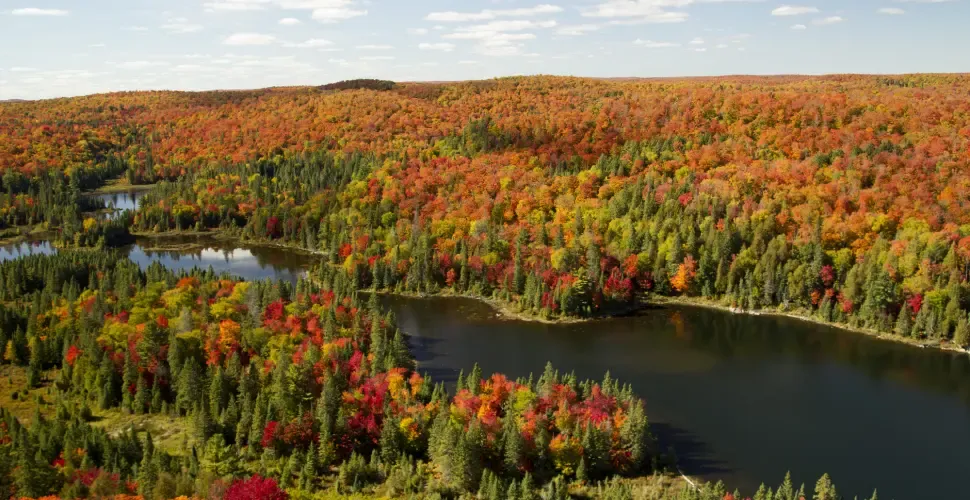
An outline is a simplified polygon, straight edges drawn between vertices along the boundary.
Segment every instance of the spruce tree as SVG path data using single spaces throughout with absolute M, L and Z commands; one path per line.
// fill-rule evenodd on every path
M 32 444 L 26 433 L 22 433 L 18 452 L 19 456 L 15 473 L 15 483 L 19 497 L 39 498 L 50 494 L 55 486 L 57 473 L 48 462 Z
M 381 433 L 379 442 L 381 459 L 386 464 L 393 464 L 399 456 L 401 447 L 397 422 L 389 413 L 384 415 Z
M 122 409 L 127 412 L 130 412 L 133 408 L 133 391 L 136 387 L 138 376 L 137 369 L 131 359 L 131 355 L 126 355 L 123 374 L 122 391 Z
M 139 466 L 137 478 L 138 488 L 139 494 L 150 499 L 157 480 L 159 472 L 155 458 L 155 454 L 153 438 L 149 431 L 146 436 L 142 454 L 142 459 Z
M 143 376 L 137 376 L 137 380 L 135 397 L 133 403 L 133 408 L 136 414 L 143 414 L 149 407 L 151 400 L 151 395 Z

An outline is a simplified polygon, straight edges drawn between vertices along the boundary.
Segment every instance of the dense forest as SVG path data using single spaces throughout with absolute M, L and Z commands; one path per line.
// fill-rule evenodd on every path
M 319 489 L 336 493 L 378 490 L 382 494 L 443 498 L 467 495 L 485 499 L 567 498 L 571 494 L 633 499 L 635 485 L 615 478 L 661 472 L 671 466 L 651 438 L 642 402 L 607 374 L 602 381 L 582 381 L 547 366 L 537 378 L 510 380 L 500 374 L 483 375 L 477 366 L 459 376 L 453 394 L 416 371 L 407 345 L 391 316 L 380 311 L 374 293 L 365 299 L 342 270 L 326 266 L 293 287 L 287 282 L 246 282 L 200 270 L 177 274 L 155 264 L 143 272 L 135 263 L 111 254 L 78 251 L 16 259 L 0 264 L 0 279 L 3 283 L 0 333 L 5 375 L 24 374 L 23 386 L 4 396 L 4 408 L 22 400 L 30 405 L 0 410 L 0 491 L 7 497 L 132 497 L 154 499 L 181 497 L 240 499 L 304 497 Z M 701 499 L 741 498 L 720 485 L 684 486 L 661 489 L 662 498 Z M 754 499 L 794 500 L 805 496 L 787 480 L 776 490 L 761 488 Z M 827 476 L 816 485 L 817 498 L 838 498 Z M 161 440 L 131 422 L 144 418 L 166 434 Z
M 161 182 L 130 221 L 134 231 L 216 230 L 318 250 L 353 276 L 358 286 L 427 293 L 443 290 L 503 299 L 526 313 L 550 318 L 603 315 L 628 309 L 649 294 L 706 299 L 745 309 L 774 308 L 909 338 L 966 345 L 968 341 L 970 226 L 966 225 L 970 176 L 965 168 L 970 147 L 966 77 L 922 74 L 891 79 L 860 76 L 696 79 L 616 82 L 562 78 L 518 78 L 450 84 L 399 84 L 391 91 L 351 90 L 335 93 L 303 88 L 240 92 L 118 94 L 2 106 L 0 149 L 8 204 L 30 205 L 34 200 L 23 188 L 57 171 L 93 177 L 120 164 L 132 182 Z M 125 241 L 124 234 L 98 219 L 70 224 L 64 241 L 81 246 Z
M 611 498 L 739 498 L 719 485 L 638 485 L 633 479 L 677 470 L 670 456 L 655 448 L 641 401 L 614 380 L 582 381 L 549 367 L 532 379 L 511 380 L 470 367 L 450 393 L 420 373 L 395 322 L 378 308 L 374 292 L 462 294 L 497 299 L 521 314 L 557 321 L 622 313 L 661 296 L 741 308 L 778 310 L 909 339 L 966 347 L 970 336 L 970 199 L 970 79 L 959 74 L 893 77 L 843 76 L 610 81 L 545 76 L 440 84 L 350 81 L 328 88 L 281 88 L 235 92 L 140 92 L 0 104 L 0 231 L 46 230 L 60 247 L 110 247 L 128 243 L 134 234 L 205 232 L 302 248 L 319 254 L 320 262 L 300 284 L 249 282 L 201 271 L 177 275 L 156 265 L 146 271 L 116 254 L 79 250 L 0 263 L 0 345 L 10 392 L 2 401 L 0 488 L 15 496 L 109 496 L 239 498 L 306 496 L 317 490 L 377 492 L 414 497 L 557 498 L 572 495 Z M 123 184 L 155 184 L 137 209 L 109 219 L 87 192 L 120 177 Z M 164 423 L 173 431 L 160 438 L 119 424 L 136 417 Z M 761 489 L 753 498 L 787 500 L 806 496 L 786 480 L 777 490 Z M 813 498 L 838 498 L 827 477 L 821 478 Z

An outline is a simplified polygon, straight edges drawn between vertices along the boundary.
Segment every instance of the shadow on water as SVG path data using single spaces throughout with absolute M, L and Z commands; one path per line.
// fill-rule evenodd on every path
M 433 382 L 444 382 L 448 387 L 453 388 L 460 370 L 452 367 L 435 366 L 431 363 L 437 356 L 437 349 L 443 342 L 438 339 L 408 335 L 405 335 L 412 354 L 417 364 L 417 371 L 432 377 Z
M 708 477 L 730 475 L 733 471 L 726 463 L 714 457 L 714 452 L 709 445 L 685 429 L 676 426 L 671 423 L 651 421 L 649 425 L 651 432 L 656 440 L 659 453 L 665 453 L 669 450 L 674 450 L 678 467 L 684 473 L 690 476 Z

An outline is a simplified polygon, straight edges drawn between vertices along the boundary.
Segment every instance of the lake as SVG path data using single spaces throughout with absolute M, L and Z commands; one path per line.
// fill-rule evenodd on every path
M 514 376 L 540 375 L 547 360 L 563 371 L 574 371 L 582 378 L 600 379 L 608 369 L 612 377 L 630 385 L 643 397 L 652 429 L 664 446 L 673 445 L 686 473 L 710 479 L 721 479 L 751 495 L 762 480 L 775 487 L 790 469 L 796 482 L 811 485 L 827 471 L 846 498 L 868 497 L 877 486 L 881 498 L 926 498 L 927 488 L 937 497 L 961 497 L 965 491 L 964 474 L 970 464 L 970 358 L 965 354 L 919 349 L 790 318 L 741 315 L 684 305 L 647 309 L 636 316 L 570 324 L 552 325 L 500 318 L 489 305 L 472 299 L 456 298 L 418 299 L 386 296 L 383 303 L 394 311 L 401 329 L 410 334 L 420 366 L 439 378 L 454 379 L 457 369 L 479 362 L 484 372 L 502 372 Z
M 118 216 L 125 210 L 135 210 L 139 207 L 141 200 L 148 191 L 142 190 L 127 191 L 97 194 L 92 196 L 103 201 L 106 208 L 115 210 L 107 215 L 108 218 L 113 218 Z
M 421 369 L 439 381 L 454 382 L 458 372 L 478 362 L 485 372 L 500 371 L 514 377 L 540 373 L 548 360 L 562 371 L 575 371 L 580 377 L 600 379 L 606 371 L 644 397 L 652 430 L 663 446 L 674 446 L 685 473 L 712 480 L 721 479 L 751 495 L 762 480 L 775 487 L 790 469 L 796 482 L 811 485 L 824 471 L 830 474 L 844 497 L 868 497 L 877 486 L 882 499 L 964 497 L 964 474 L 970 467 L 970 356 L 902 345 L 790 318 L 736 315 L 721 311 L 682 306 L 647 309 L 636 316 L 569 324 L 553 325 L 500 318 L 489 305 L 472 299 L 439 297 L 426 299 L 383 296 L 384 305 L 395 312 L 401 329 L 407 334 Z M 251 279 L 276 278 L 294 281 L 315 257 L 279 248 L 246 247 L 204 238 L 141 240 L 126 249 L 129 256 L 143 266 L 156 261 L 172 268 L 210 267 Z M 45 243 L 0 247 L 0 261 L 29 253 L 56 251 Z M 160 243 L 198 243 L 192 251 L 158 251 L 150 249 Z
M 158 238 L 137 238 L 135 244 L 123 247 L 119 250 L 143 268 L 156 261 L 170 269 L 177 270 L 197 268 L 207 269 L 211 268 L 218 273 L 227 272 L 243 278 L 253 280 L 270 279 L 282 279 L 295 283 L 302 274 L 316 259 L 313 255 L 280 248 L 256 245 L 248 246 L 201 236 L 181 236 Z M 0 246 L 0 262 L 32 254 L 52 254 L 58 250 L 47 241 L 30 241 L 11 245 Z M 191 249 L 168 250 L 164 247 L 194 245 Z

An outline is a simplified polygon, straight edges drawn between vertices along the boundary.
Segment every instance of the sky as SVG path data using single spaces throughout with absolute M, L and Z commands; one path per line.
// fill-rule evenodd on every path
M 644 77 L 767 74 L 970 72 L 969 0 L 505 0 L 0 0 L 0 100 L 49 98 L 125 90 L 195 90 L 255 88 L 288 85 L 316 85 L 352 78 L 378 78 L 399 81 L 465 80 L 527 74 L 551 74 L 602 77 Z

